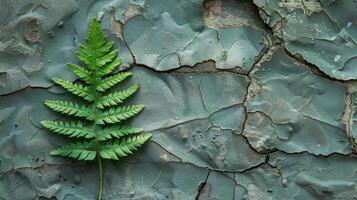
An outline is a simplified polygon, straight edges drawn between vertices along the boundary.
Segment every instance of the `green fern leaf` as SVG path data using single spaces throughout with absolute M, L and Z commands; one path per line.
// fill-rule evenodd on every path
M 94 82 L 93 78 L 90 71 L 87 70 L 77 65 L 70 63 L 66 65 L 80 78 L 88 84 L 93 84 Z
M 99 154 L 102 158 L 108 159 L 119 160 L 120 157 L 125 157 L 133 153 L 134 150 L 136 150 L 146 142 L 151 136 L 151 134 L 144 134 L 142 135 L 134 136 L 125 138 L 120 140 L 112 141 L 108 142 L 101 146 Z
M 101 125 L 106 123 L 110 124 L 119 123 L 128 119 L 134 116 L 140 112 L 144 107 L 145 106 L 139 105 L 136 105 L 132 106 L 126 106 L 114 108 L 110 108 L 109 110 L 98 114 L 97 123 L 97 124 Z
M 88 66 L 89 69 L 94 70 L 95 68 L 95 57 L 92 57 L 84 53 L 85 52 L 78 51 L 76 54 L 77 58 L 83 63 Z
M 118 51 L 119 50 L 116 50 L 112 51 L 109 53 L 100 57 L 97 57 L 96 60 L 96 65 L 99 67 L 101 67 L 107 64 L 108 63 L 110 63 L 113 59 L 117 57 Z
M 48 100 L 44 103 L 52 110 L 68 116 L 69 121 L 41 121 L 42 126 L 57 134 L 83 141 L 66 145 L 52 151 L 50 155 L 57 156 L 67 157 L 79 160 L 93 160 L 97 157 L 99 169 L 100 185 L 98 200 L 101 200 L 102 182 L 102 163 L 101 158 L 108 159 L 118 159 L 133 153 L 133 151 L 143 145 L 151 136 L 150 134 L 139 134 L 145 131 L 141 128 L 130 127 L 121 123 L 137 114 L 145 107 L 141 105 L 114 107 L 122 103 L 139 89 L 139 84 L 135 84 L 124 90 L 107 94 L 104 94 L 104 92 L 132 75 L 129 71 L 107 76 L 111 73 L 121 64 L 122 58 L 117 58 L 118 50 L 112 50 L 114 42 L 108 42 L 107 38 L 101 31 L 99 22 L 94 17 L 88 29 L 88 34 L 85 40 L 85 44 L 80 45 L 78 52 L 76 53 L 77 57 L 85 67 L 72 64 L 67 65 L 80 79 L 84 81 L 83 84 L 76 84 L 69 81 L 57 78 L 52 80 L 71 93 L 87 101 L 83 104 L 69 101 Z M 70 120 L 76 117 L 82 117 L 83 123 Z M 106 124 L 115 124 L 110 126 Z
M 125 100 L 133 94 L 140 88 L 139 84 L 135 84 L 123 91 L 118 92 L 114 92 L 109 94 L 105 96 L 100 97 L 97 101 L 97 108 L 98 108 L 102 109 L 107 106 L 115 106 L 124 102 L 124 100 Z
M 111 61 L 115 58 L 118 52 L 117 50 L 112 51 L 108 53 L 113 44 L 112 43 L 107 41 L 107 37 L 104 35 L 100 29 L 100 25 L 98 21 L 94 18 L 91 23 L 89 27 L 88 34 L 86 38 L 86 44 L 80 46 L 80 50 L 76 54 L 78 59 L 85 64 L 91 69 L 94 70 L 98 67 L 102 66 Z
M 87 127 L 83 125 L 79 122 L 75 123 L 75 122 L 52 121 L 41 121 L 42 126 L 43 126 L 52 131 L 59 134 L 68 136 L 69 137 L 73 137 L 80 138 L 78 137 L 88 138 L 86 139 L 94 138 L 95 136 L 93 132 L 92 127 Z
M 95 49 L 92 49 L 84 45 L 80 45 L 80 49 L 77 53 L 77 57 L 84 63 L 91 66 L 93 68 L 95 64 L 98 67 L 105 65 L 107 63 L 111 62 L 116 56 L 118 52 L 117 50 L 111 51 L 109 50 L 113 47 L 113 42 L 107 42 L 102 46 Z
M 122 59 L 120 58 L 118 58 L 116 59 L 110 63 L 106 65 L 101 67 L 100 69 L 99 67 L 97 74 L 101 77 L 106 75 L 110 73 L 118 66 L 122 63 Z
M 98 132 L 98 140 L 103 141 L 114 138 L 122 138 L 120 137 L 131 135 L 140 133 L 144 131 L 144 129 L 127 126 L 122 126 L 118 125 L 120 126 L 115 126 L 107 128 L 105 128 Z
M 89 120 L 93 120 L 93 115 L 92 110 L 87 107 L 83 105 L 80 105 L 72 102 L 66 101 L 48 100 L 44 102 L 47 106 L 53 110 L 66 115 L 71 116 L 84 117 L 88 119 Z
M 96 49 L 92 49 L 84 45 L 80 45 L 80 50 L 79 50 L 82 54 L 87 56 L 90 57 L 101 57 L 107 54 L 111 49 L 114 43 L 112 42 L 108 42 L 103 45 L 104 46 L 99 47 Z
M 80 160 L 94 160 L 96 156 L 96 147 L 95 142 L 85 142 L 81 143 L 80 142 L 76 143 L 73 143 L 56 149 L 51 152 L 51 155 L 56 156 L 68 157 Z
M 79 84 L 74 84 L 66 80 L 55 78 L 52 80 L 59 85 L 66 89 L 72 93 L 89 101 L 93 101 L 93 95 L 88 87 L 83 86 Z
M 98 55 L 102 56 L 108 53 L 112 48 L 114 44 L 114 42 L 107 42 L 106 44 L 97 49 L 96 48 L 96 53 L 97 51 Z
M 121 82 L 127 78 L 128 77 L 132 75 L 132 73 L 128 72 L 124 72 L 111 76 L 107 77 L 100 81 L 96 88 L 97 90 L 98 91 L 103 92 L 108 89 Z
M 89 26 L 88 33 L 86 39 L 86 46 L 94 50 L 103 47 L 107 42 L 107 37 L 103 34 L 101 30 L 99 21 L 95 18 L 93 18 Z

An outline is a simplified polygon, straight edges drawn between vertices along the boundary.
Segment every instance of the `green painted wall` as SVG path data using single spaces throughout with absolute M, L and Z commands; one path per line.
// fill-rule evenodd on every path
M 44 106 L 43 101 L 47 99 L 69 99 L 73 97 L 51 82 L 52 77 L 60 77 L 74 81 L 75 77 L 64 65 L 69 62 L 77 62 L 74 54 L 86 33 L 88 24 L 93 15 L 101 18 L 103 29 L 115 43 L 124 61 L 121 70 L 130 68 L 135 76 L 128 82 L 139 82 L 143 85 L 130 103 L 146 105 L 146 109 L 132 122 L 153 133 L 152 140 L 133 156 L 120 162 L 105 161 L 104 200 L 164 200 L 232 200 L 357 200 L 357 112 L 357 83 L 353 80 L 357 78 L 357 1 L 345 0 L 154 0 L 0 0 L 0 200 L 94 200 L 98 191 L 98 175 L 96 163 L 87 163 L 53 157 L 49 155 L 50 150 L 66 142 L 64 138 L 49 133 L 38 123 L 45 119 L 55 119 L 59 117 Z

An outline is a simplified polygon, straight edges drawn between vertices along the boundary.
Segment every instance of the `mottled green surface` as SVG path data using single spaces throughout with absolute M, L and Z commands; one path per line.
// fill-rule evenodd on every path
M 132 123 L 144 128 L 153 134 L 152 140 L 133 156 L 118 162 L 104 162 L 104 200 L 158 199 L 191 200 L 197 199 L 208 200 L 357 200 L 357 83 L 353 80 L 357 78 L 357 2 L 350 0 L 323 0 L 319 1 L 295 0 L 256 0 L 252 1 L 220 0 L 41 0 L 0 0 L 0 200 L 95 200 L 98 188 L 98 170 L 95 162 L 87 163 L 49 156 L 50 150 L 66 142 L 64 138 L 49 133 L 38 123 L 45 119 L 55 119 L 59 117 L 43 105 L 44 99 L 72 99 L 71 95 L 51 83 L 51 78 L 58 76 L 75 81 L 75 77 L 64 64 L 75 61 L 74 53 L 83 39 L 90 19 L 96 15 L 101 19 L 103 29 L 115 43 L 124 60 L 121 70 L 130 69 L 135 75 L 129 82 L 141 82 L 142 88 L 131 100 L 131 104 L 145 104 L 147 108 Z

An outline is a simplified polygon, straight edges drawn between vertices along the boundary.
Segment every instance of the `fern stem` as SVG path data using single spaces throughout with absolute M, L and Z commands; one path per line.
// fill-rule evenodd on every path
M 96 149 L 96 153 L 98 162 L 99 172 L 99 185 L 98 200 L 101 200 L 102 198 L 103 178 L 103 172 L 101 159 L 100 154 L 100 146 L 97 131 L 96 132 L 97 124 L 97 117 L 96 110 L 97 112 L 96 106 L 97 108 L 96 97 L 96 82 L 95 80 L 94 89 L 93 112 L 94 119 L 93 132 L 95 136 Z
M 98 200 L 101 200 L 102 199 L 102 195 L 103 181 L 103 175 L 102 164 L 100 156 L 98 155 L 97 157 L 99 169 L 99 187 Z
M 94 119 L 93 132 L 95 136 L 96 150 L 97 159 L 98 163 L 99 171 L 99 185 L 98 200 L 101 200 L 102 198 L 103 179 L 103 171 L 101 159 L 100 154 L 100 146 L 97 131 L 96 132 L 97 124 L 96 106 L 96 98 L 95 96 L 94 99 L 94 105 L 93 109 Z M 96 96 L 96 91 L 94 86 L 95 95 Z
M 97 88 L 96 90 L 97 84 L 97 72 L 96 67 L 93 72 L 94 77 L 93 92 L 93 115 L 94 121 L 93 128 L 93 132 L 95 136 L 96 150 L 97 159 L 98 163 L 99 171 L 99 185 L 98 200 L 101 200 L 102 198 L 103 179 L 103 171 L 101 159 L 100 154 L 100 147 L 98 135 L 97 130 L 97 122 L 98 124 L 97 117 Z

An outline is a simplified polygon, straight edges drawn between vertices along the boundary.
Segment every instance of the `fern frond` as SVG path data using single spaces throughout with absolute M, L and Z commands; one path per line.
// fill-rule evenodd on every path
M 110 73 L 118 66 L 122 63 L 122 58 L 118 58 L 113 61 L 98 69 L 97 74 L 100 77 L 104 76 Z
M 97 119 L 97 124 L 103 124 L 107 123 L 112 124 L 121 122 L 126 120 L 134 116 L 140 112 L 145 107 L 142 105 L 135 105 L 133 106 L 126 106 L 114 108 L 110 108 L 109 110 L 98 114 Z
M 51 152 L 51 155 L 56 156 L 68 157 L 80 160 L 94 160 L 96 156 L 95 143 L 96 142 L 90 141 L 92 142 L 87 142 L 79 143 L 81 142 L 75 143 L 73 143 L 56 149 Z
M 57 78 L 54 78 L 53 81 L 75 95 L 76 95 L 85 99 L 85 100 L 92 101 L 93 101 L 93 95 L 88 87 L 83 86 L 79 84 L 74 84 L 66 80 L 61 79 Z
M 46 128 L 55 133 L 71 138 L 75 138 L 89 141 L 69 144 L 52 151 L 50 155 L 74 158 L 78 160 L 90 160 L 97 159 L 99 168 L 99 189 L 98 200 L 101 200 L 103 183 L 102 179 L 103 175 L 101 158 L 117 160 L 130 154 L 145 143 L 152 136 L 148 134 L 137 135 L 145 131 L 141 128 L 137 128 L 124 125 L 120 123 L 134 116 L 143 110 L 144 106 L 140 105 L 113 107 L 122 103 L 139 89 L 139 84 L 135 84 L 122 91 L 114 92 L 107 94 L 102 94 L 107 90 L 129 77 L 133 74 L 129 72 L 124 72 L 114 75 L 110 75 L 122 62 L 122 58 L 117 58 L 118 50 L 112 50 L 114 42 L 109 42 L 106 36 L 102 33 L 98 20 L 93 18 L 84 44 L 79 46 L 79 50 L 76 53 L 77 57 L 86 68 L 73 64 L 68 64 L 68 67 L 85 83 L 81 84 L 76 84 L 69 81 L 57 78 L 53 81 L 75 95 L 80 97 L 88 101 L 85 105 L 69 101 L 49 100 L 44 103 L 51 109 L 62 114 L 66 115 L 70 118 L 79 117 L 85 118 L 82 123 L 73 121 L 42 121 L 41 124 Z M 108 124 L 114 124 L 108 127 L 104 126 Z
M 84 117 L 88 119 L 89 120 L 93 120 L 93 116 L 92 111 L 91 109 L 83 105 L 79 105 L 79 104 L 67 101 L 49 100 L 45 101 L 45 103 L 48 107 L 57 112 L 71 116 Z
M 121 82 L 127 78 L 128 77 L 132 75 L 132 73 L 128 72 L 123 72 L 115 75 L 110 76 L 103 79 L 98 83 L 97 88 L 96 86 L 97 91 L 103 92 L 108 89 Z
M 95 137 L 94 133 L 93 132 L 92 127 L 88 127 L 79 122 L 76 123 L 72 121 L 71 122 L 55 121 L 41 121 L 42 126 L 43 126 L 48 129 L 55 133 L 62 135 L 65 135 L 69 137 L 73 137 L 77 138 L 81 137 L 89 139 Z
M 102 158 L 106 159 L 110 159 L 117 160 L 121 157 L 125 157 L 133 153 L 134 150 L 136 150 L 146 142 L 151 136 L 151 134 L 141 134 L 143 135 L 134 136 L 125 138 L 120 140 L 112 141 L 106 143 L 101 145 L 100 151 L 99 153 Z
M 140 85 L 138 83 L 136 84 L 135 84 L 125 90 L 118 92 L 114 92 L 109 94 L 105 96 L 100 97 L 97 101 L 97 108 L 103 109 L 106 106 L 115 106 L 119 104 L 124 103 L 122 102 L 133 94 L 139 89 Z
M 98 134 L 98 140 L 103 141 L 114 138 L 121 138 L 121 137 L 140 133 L 144 131 L 144 129 L 140 128 L 133 127 L 127 126 L 113 126 L 111 127 L 105 128 L 99 131 Z
M 80 78 L 88 84 L 93 84 L 94 81 L 92 77 L 91 72 L 90 72 L 87 70 L 77 65 L 70 63 L 66 65 Z

